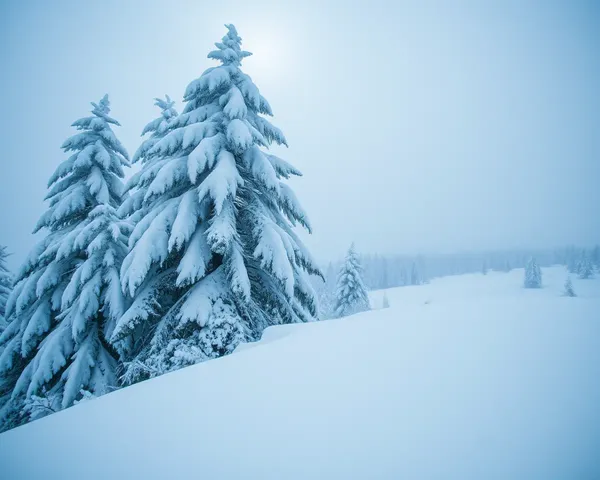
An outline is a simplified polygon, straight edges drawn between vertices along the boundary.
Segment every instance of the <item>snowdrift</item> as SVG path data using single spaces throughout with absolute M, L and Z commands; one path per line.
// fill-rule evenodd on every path
M 387 290 L 391 308 L 373 311 L 338 320 L 268 329 L 262 342 L 241 347 L 232 355 L 172 373 L 93 400 L 0 435 L 0 477 L 11 480 L 30 479 L 393 479 L 401 478 L 480 479 L 600 479 L 600 280 L 573 280 L 577 298 L 561 297 L 566 272 L 559 267 L 544 270 L 544 289 L 522 289 L 523 270 L 437 279 L 429 285 Z M 382 292 L 372 293 L 373 307 L 380 307 Z

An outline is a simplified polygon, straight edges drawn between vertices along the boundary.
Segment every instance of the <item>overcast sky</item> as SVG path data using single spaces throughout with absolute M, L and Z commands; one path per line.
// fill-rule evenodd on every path
M 14 252 L 10 266 L 16 267 L 34 243 L 31 230 L 43 210 L 47 179 L 65 155 L 58 147 L 73 131 L 69 124 L 90 112 L 90 102 L 109 92 L 113 115 L 123 126 L 115 131 L 131 154 L 138 148 L 142 127 L 158 115 L 152 99 L 168 92 L 180 104 L 185 86 L 213 64 L 206 55 L 225 33 L 224 23 L 235 23 L 246 49 L 255 54 L 242 64 L 274 109 L 274 123 L 284 131 L 291 147 L 276 152 L 305 173 L 291 184 L 311 217 L 315 233 L 306 241 L 319 260 L 340 256 L 353 239 L 361 251 L 387 253 L 445 252 L 511 247 L 545 247 L 569 243 L 590 244 L 600 241 L 600 2 L 534 1 L 409 2 L 387 1 L 289 2 L 170 0 L 45 1 L 5 0 L 0 3 L 0 242 Z

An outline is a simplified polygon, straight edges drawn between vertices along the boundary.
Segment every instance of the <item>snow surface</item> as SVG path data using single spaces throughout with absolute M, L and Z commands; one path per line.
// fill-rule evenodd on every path
M 576 298 L 561 297 L 567 273 L 561 266 L 543 270 L 543 289 L 523 289 L 523 269 L 505 273 L 475 274 L 434 280 L 429 285 L 387 289 L 390 307 L 336 320 L 268 328 L 261 343 L 239 347 L 234 354 L 174 372 L 84 403 L 0 435 L 0 477 L 8 479 L 234 479 L 428 479 L 600 479 L 600 280 L 573 279 Z M 379 309 L 384 291 L 372 292 L 371 304 Z

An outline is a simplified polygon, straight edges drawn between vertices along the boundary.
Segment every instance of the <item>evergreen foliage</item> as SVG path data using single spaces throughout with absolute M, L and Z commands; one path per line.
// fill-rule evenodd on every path
M 542 284 L 542 275 L 541 270 L 535 259 L 531 257 L 526 266 L 525 271 L 524 288 L 541 288 Z
M 567 276 L 564 287 L 564 295 L 570 297 L 574 297 L 576 296 L 570 276 Z
M 338 275 L 336 295 L 336 301 L 334 309 L 336 317 L 341 317 L 346 316 L 363 311 L 369 310 L 370 308 L 367 292 L 361 276 L 362 271 L 357 253 L 353 243 L 347 254 L 343 265 Z
M 119 284 L 119 266 L 126 252 L 126 237 L 130 228 L 115 215 L 123 194 L 123 167 L 128 165 L 128 155 L 110 127 L 120 124 L 110 116 L 108 96 L 104 96 L 98 104 L 93 103 L 92 115 L 72 123 L 79 132 L 65 141 L 62 147 L 65 152 L 73 152 L 55 171 L 48 183 L 49 208 L 38 221 L 34 231 L 46 229 L 47 234 L 31 252 L 17 274 L 15 286 L 6 304 L 6 315 L 15 317 L 0 337 L 3 349 L 0 358 L 0 396 L 10 395 L 2 411 L 5 427 L 23 422 L 27 417 L 36 418 L 40 410 L 31 405 L 49 404 L 46 413 L 68 407 L 81 398 L 84 389 L 98 395 L 108 392 L 117 384 L 115 373 L 117 365 L 115 352 L 106 342 L 126 306 Z
M 161 109 L 160 116 L 155 119 L 146 125 L 142 132 L 142 136 L 150 134 L 141 144 L 132 159 L 132 163 L 141 163 L 142 169 L 132 176 L 125 186 L 125 190 L 130 193 L 124 200 L 119 209 L 119 214 L 123 217 L 128 217 L 132 224 L 137 224 L 144 216 L 146 211 L 143 207 L 144 201 L 149 185 L 147 178 L 150 175 L 161 166 L 161 160 L 155 156 L 148 155 L 152 148 L 169 132 L 172 122 L 177 116 L 177 112 L 174 107 L 174 103 L 167 94 L 164 100 L 159 98 L 155 98 L 155 105 Z
M 6 327 L 8 323 L 8 319 L 6 317 L 6 304 L 12 288 L 12 278 L 7 266 L 6 260 L 9 255 L 5 246 L 0 246 L 0 335 Z
M 578 266 L 577 271 L 579 279 L 588 279 L 593 278 L 594 272 L 592 262 L 589 256 L 584 254 L 580 260 Z
M 257 340 L 268 325 L 310 321 L 317 316 L 317 300 L 309 278 L 310 274 L 321 275 L 313 259 L 293 230 L 297 223 L 311 231 L 307 216 L 285 179 L 301 173 L 287 162 L 264 151 L 271 144 L 287 145 L 284 135 L 264 117 L 272 115 L 271 107 L 248 76 L 240 68 L 242 60 L 251 54 L 241 49 L 241 39 L 233 25 L 226 25 L 228 32 L 208 56 L 221 64 L 207 70 L 187 87 L 184 98 L 186 104 L 182 114 L 174 116 L 169 113 L 157 129 L 146 128 L 155 138 L 141 147 L 142 171 L 130 185 L 133 201 L 123 209 L 138 221 L 129 241 L 130 251 L 121 268 L 121 286 L 133 299 L 133 303 L 117 323 L 111 340 L 115 346 L 125 339 L 131 346 L 125 355 L 124 383 L 130 383 L 231 352 L 242 341 Z

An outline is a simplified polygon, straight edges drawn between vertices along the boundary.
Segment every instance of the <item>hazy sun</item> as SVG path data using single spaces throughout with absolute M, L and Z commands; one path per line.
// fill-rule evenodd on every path
M 272 31 L 267 34 L 260 31 L 256 32 L 248 31 L 243 37 L 243 49 L 251 52 L 253 55 L 243 60 L 243 69 L 250 75 L 254 77 L 258 80 L 267 81 L 279 81 L 285 77 L 287 69 L 287 65 L 285 49 L 284 38 L 274 35 Z

